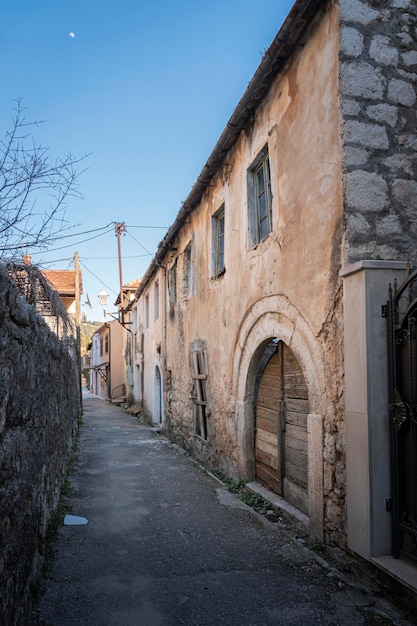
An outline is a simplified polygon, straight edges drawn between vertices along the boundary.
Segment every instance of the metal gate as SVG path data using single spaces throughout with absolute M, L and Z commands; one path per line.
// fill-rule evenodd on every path
M 403 557 L 417 561 L 417 271 L 413 271 L 402 285 L 398 288 L 396 283 L 391 287 L 387 307 L 389 347 L 389 405 L 391 450 L 392 502 L 392 541 L 393 557 Z

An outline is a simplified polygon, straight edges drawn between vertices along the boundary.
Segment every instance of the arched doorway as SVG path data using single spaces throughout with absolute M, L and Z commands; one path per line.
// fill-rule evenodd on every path
M 323 536 L 324 495 L 323 490 L 323 418 L 327 403 L 326 389 L 321 348 L 307 323 L 296 308 L 283 296 L 276 295 L 264 298 L 254 304 L 243 320 L 237 338 L 233 361 L 235 404 L 235 418 L 237 426 L 238 460 L 240 475 L 254 481 L 256 475 L 255 458 L 256 392 L 259 385 L 259 373 L 264 371 L 260 366 L 267 347 L 273 342 L 274 338 L 278 338 L 288 347 L 301 369 L 304 381 L 308 390 L 308 407 L 309 413 L 307 417 L 308 457 L 308 506 L 305 506 L 305 494 L 301 491 L 303 497 L 301 504 L 294 505 L 307 511 L 310 534 L 321 540 Z M 296 501 L 294 492 L 300 491 L 294 486 L 293 493 L 288 492 L 294 484 L 284 482 L 284 499 Z
M 159 367 L 155 365 L 154 386 L 154 398 L 153 415 L 152 419 L 153 423 L 162 423 L 162 386 L 161 375 Z
M 284 342 L 276 338 L 269 342 L 259 362 L 254 398 L 255 434 L 254 450 L 255 458 L 255 477 L 272 490 L 280 495 L 303 512 L 308 513 L 308 466 L 307 417 L 309 412 L 308 391 L 300 365 L 292 352 Z

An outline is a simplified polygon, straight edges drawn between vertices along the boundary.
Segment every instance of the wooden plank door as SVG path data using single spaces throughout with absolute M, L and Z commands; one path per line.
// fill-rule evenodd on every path
M 277 345 L 277 350 L 270 358 L 265 368 L 260 381 L 256 404 L 255 456 L 256 468 L 256 476 L 272 490 L 285 497 L 303 511 L 307 508 L 307 432 L 308 392 L 300 366 L 290 349 L 281 340 Z
M 282 399 L 282 368 L 281 357 L 278 351 L 272 355 L 267 364 L 261 378 L 258 391 L 256 406 L 255 439 L 255 475 L 272 490 L 281 495 L 283 490 L 281 460 L 281 452 L 279 446 L 280 438 L 278 433 L 280 426 L 280 407 Z

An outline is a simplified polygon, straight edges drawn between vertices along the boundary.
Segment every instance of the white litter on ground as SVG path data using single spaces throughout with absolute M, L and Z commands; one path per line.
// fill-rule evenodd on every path
M 88 522 L 87 518 L 73 515 L 70 515 L 66 514 L 64 520 L 64 525 L 84 525 L 88 523 Z

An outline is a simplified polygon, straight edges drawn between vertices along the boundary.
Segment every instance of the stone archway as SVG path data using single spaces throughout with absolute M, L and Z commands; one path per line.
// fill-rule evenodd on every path
M 310 532 L 319 539 L 323 534 L 323 416 L 325 412 L 325 391 L 323 367 L 320 347 L 307 323 L 294 306 L 284 296 L 271 296 L 258 301 L 248 312 L 240 327 L 234 353 L 233 370 L 234 389 L 236 401 L 235 414 L 238 442 L 239 470 L 242 475 L 251 480 L 255 478 L 254 437 L 254 411 L 255 389 L 258 366 L 267 345 L 273 337 L 279 338 L 291 350 L 300 366 L 308 390 L 309 412 L 307 416 L 308 464 L 307 508 L 310 521 Z

